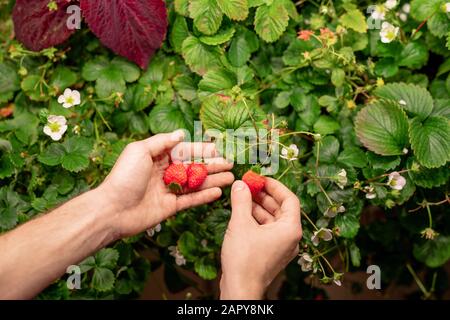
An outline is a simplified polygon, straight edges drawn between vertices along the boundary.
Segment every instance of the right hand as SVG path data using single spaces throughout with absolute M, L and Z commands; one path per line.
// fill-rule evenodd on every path
M 233 184 L 231 196 L 232 215 L 224 239 L 221 255 L 222 264 L 221 299 L 261 299 L 269 285 L 275 278 L 299 252 L 299 244 L 302 234 L 300 218 L 300 203 L 296 195 L 281 183 L 271 178 L 266 178 L 265 192 L 261 192 L 253 201 L 248 185 L 241 181 L 237 181 Z

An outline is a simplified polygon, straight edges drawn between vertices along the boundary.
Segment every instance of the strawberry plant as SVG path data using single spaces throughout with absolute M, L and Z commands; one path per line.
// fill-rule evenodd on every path
M 27 1 L 0 0 L 0 232 L 5 232 L 100 184 L 128 143 L 155 134 L 182 128 L 193 134 L 200 129 L 223 137 L 227 156 L 237 160 L 239 143 L 249 147 L 256 144 L 271 144 L 269 155 L 277 158 L 278 171 L 271 173 L 265 158 L 236 164 L 233 172 L 240 178 L 250 169 L 280 180 L 296 193 L 301 202 L 303 231 L 300 256 L 286 268 L 286 279 L 279 294 L 281 298 L 313 298 L 319 289 L 311 289 L 309 282 L 347 285 L 346 272 L 365 271 L 369 265 L 378 265 L 382 271 L 382 286 L 417 282 L 423 298 L 439 297 L 447 288 L 444 266 L 450 259 L 449 177 L 450 143 L 450 3 L 444 0 L 380 1 L 203 0 L 97 1 L 35 0 L 31 4 Z M 82 289 L 68 290 L 65 276 L 50 286 L 39 298 L 113 298 L 138 297 L 150 272 L 164 263 L 166 284 L 174 293 L 187 286 L 178 268 L 190 269 L 205 280 L 218 278 L 220 248 L 230 215 L 228 191 L 214 204 L 186 211 L 145 233 L 116 243 L 81 262 Z M 202 171 L 191 181 L 183 166 L 182 174 L 175 172 L 165 182 L 199 187 Z M 82 19 L 81 30 L 67 29 L 67 8 L 79 5 Z M 255 130 L 258 134 L 256 141 L 249 141 L 229 131 Z M 264 179 L 252 173 L 249 180 L 259 192 L 264 187 Z M 148 250 L 156 257 L 150 262 L 142 253 Z

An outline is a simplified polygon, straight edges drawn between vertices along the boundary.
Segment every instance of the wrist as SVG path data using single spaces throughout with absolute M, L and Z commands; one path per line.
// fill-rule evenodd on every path
M 220 300 L 259 300 L 263 299 L 264 294 L 265 290 L 264 286 L 258 281 L 253 281 L 249 279 L 246 281 L 240 281 L 234 277 L 228 277 L 223 274 L 220 283 Z
M 108 192 L 100 186 L 95 189 L 93 189 L 85 194 L 89 199 L 90 202 L 94 204 L 93 209 L 91 213 L 94 217 L 95 221 L 99 228 L 101 228 L 106 235 L 106 241 L 105 245 L 116 240 L 120 239 L 120 231 L 118 227 L 118 222 L 120 214 L 120 208 L 116 205 L 114 201 L 108 197 Z

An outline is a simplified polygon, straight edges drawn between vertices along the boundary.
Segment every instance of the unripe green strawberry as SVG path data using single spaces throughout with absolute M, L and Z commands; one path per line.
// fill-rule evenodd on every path
M 181 163 L 173 163 L 165 170 L 163 179 L 165 184 L 168 185 L 169 189 L 174 193 L 178 193 L 182 192 L 183 188 L 187 182 L 187 174 L 185 166 Z
M 265 178 L 262 176 L 250 170 L 243 175 L 242 180 L 246 183 L 250 190 L 253 196 L 255 196 L 264 189 L 265 183 Z
M 188 182 L 188 187 L 191 189 L 197 189 L 201 187 L 207 177 L 208 173 L 206 166 L 202 163 L 194 163 L 190 164 L 187 170 Z

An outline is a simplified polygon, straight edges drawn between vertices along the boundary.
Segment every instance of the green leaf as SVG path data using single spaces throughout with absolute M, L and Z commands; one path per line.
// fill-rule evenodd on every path
M 200 42 L 198 38 L 190 36 L 183 42 L 182 51 L 183 57 L 186 63 L 190 68 L 194 72 L 198 73 L 199 75 L 203 75 L 209 70 L 214 68 L 218 68 L 221 64 L 219 59 L 221 54 L 220 50 L 216 47 L 206 45 Z
M 425 89 L 414 84 L 396 83 L 391 83 L 375 89 L 375 95 L 382 98 L 394 100 L 404 109 L 410 114 L 419 116 L 423 119 L 429 116 L 433 109 L 433 100 L 429 92 Z
M 192 232 L 188 231 L 185 231 L 180 237 L 177 243 L 177 246 L 180 252 L 186 259 L 191 260 L 195 259 L 197 252 L 199 244 L 198 240 L 197 239 Z
M 358 168 L 364 168 L 367 164 L 367 157 L 366 155 L 360 148 L 356 147 L 346 147 L 340 154 L 338 158 L 338 161 L 343 164 L 351 166 Z
M 421 22 L 427 19 L 437 12 L 439 9 L 440 11 L 440 6 L 446 2 L 443 0 L 412 0 L 411 3 L 411 13 L 412 17 Z
M 99 56 L 92 60 L 90 60 L 83 66 L 82 71 L 82 77 L 87 81 L 94 81 L 98 79 L 101 73 L 101 71 L 108 67 L 109 63 L 109 61 L 103 56 Z
M 114 273 L 110 270 L 106 268 L 94 268 L 94 272 L 92 278 L 92 285 L 95 290 L 103 292 L 106 291 L 112 290 L 115 282 L 115 278 Z
M 209 71 L 203 76 L 203 79 L 199 82 L 198 87 L 200 90 L 212 93 L 224 92 L 222 91 L 226 90 L 231 89 L 237 84 L 237 80 L 235 74 L 223 68 Z
M 370 150 L 381 155 L 398 155 L 403 154 L 404 149 L 408 143 L 408 120 L 405 113 L 393 102 L 376 102 L 361 110 L 356 116 L 355 125 L 356 134 L 363 145 Z
M 321 115 L 323 116 L 320 116 L 316 123 L 314 125 L 314 131 L 319 134 L 324 135 L 332 134 L 341 128 L 338 122 L 331 117 L 326 115 Z
M 429 55 L 427 46 L 421 42 L 409 42 L 403 49 L 400 55 L 398 62 L 398 66 L 402 66 L 407 67 L 413 69 L 418 69 L 422 67 L 427 63 Z
M 344 70 L 339 68 L 334 68 L 331 75 L 331 80 L 334 86 L 338 87 L 342 87 L 344 85 L 345 81 L 345 72 Z
M 82 137 L 72 137 L 67 139 L 63 144 L 55 143 L 51 144 L 46 150 L 39 155 L 38 159 L 40 162 L 50 166 L 55 166 L 60 164 L 67 170 L 74 172 L 78 172 L 88 167 L 89 165 L 89 156 L 94 144 L 90 139 Z
M 172 28 L 169 39 L 172 47 L 173 47 L 176 53 L 181 53 L 182 49 L 182 44 L 185 39 L 189 36 L 189 31 L 186 20 L 185 18 L 181 16 L 177 16 L 174 22 L 173 23 Z
M 40 76 L 36 75 L 29 75 L 23 79 L 21 83 L 21 87 L 22 89 L 31 100 L 36 101 L 49 101 L 48 87 L 44 85 Z
M 419 186 L 426 188 L 432 188 L 444 185 L 450 177 L 450 170 L 445 166 L 433 169 L 428 169 L 420 165 L 419 172 L 410 170 L 408 172 L 409 176 L 414 183 Z M 409 158 L 407 164 L 407 168 L 411 169 L 415 159 L 413 158 Z
M 101 250 L 95 255 L 95 263 L 97 267 L 99 267 L 111 269 L 115 267 L 119 258 L 119 254 L 117 250 L 110 248 L 105 248 Z
M 6 99 L 2 99 L 1 96 L 4 95 L 11 94 L 16 91 L 20 89 L 20 80 L 16 71 L 13 65 L 5 62 L 0 63 L 0 103 L 8 101 Z
M 450 19 L 448 18 L 448 14 L 441 11 L 438 11 L 436 14 L 431 17 L 427 23 L 428 28 L 432 34 L 436 36 L 437 37 L 441 38 L 445 36 L 450 28 Z
M 204 222 L 208 230 L 212 235 L 216 244 L 221 246 L 223 241 L 225 232 L 226 231 L 231 214 L 230 210 L 224 209 L 218 209 L 211 211 L 205 219 Z
M 64 145 L 65 150 L 65 154 L 61 162 L 62 166 L 67 170 L 74 172 L 78 172 L 85 169 L 89 166 L 89 155 L 92 150 L 93 146 L 92 140 L 82 137 L 72 137 L 65 140 Z
M 173 85 L 176 90 L 181 96 L 184 99 L 188 101 L 193 101 L 197 96 L 197 86 L 194 82 L 193 78 L 189 75 L 183 74 L 184 75 L 179 75 L 173 79 Z
M 183 16 L 188 16 L 189 14 L 189 0 L 174 0 L 174 5 L 175 11 L 179 14 Z
M 450 160 L 450 124 L 449 120 L 443 117 L 431 117 L 424 121 L 426 122 L 421 122 L 420 118 L 415 118 L 410 124 L 409 134 L 412 148 L 417 159 L 422 165 L 428 168 L 436 168 L 443 165 Z
M 448 236 L 440 235 L 433 240 L 422 240 L 420 244 L 415 244 L 413 250 L 414 255 L 416 259 L 424 263 L 431 268 L 436 268 L 441 266 L 445 264 L 450 258 L 450 237 Z
M 153 108 L 149 115 L 147 120 L 151 131 L 155 134 L 172 132 L 172 131 L 183 128 L 191 131 L 193 128 L 193 114 L 191 108 L 188 104 L 179 101 L 179 103 L 174 102 L 168 105 L 159 105 Z
M 64 195 L 72 191 L 75 185 L 75 181 L 74 177 L 70 174 L 64 171 L 55 175 L 53 179 L 52 180 L 52 185 L 56 186 L 57 190 L 59 194 Z
M 369 161 L 370 166 L 375 169 L 381 169 L 385 171 L 392 170 L 394 169 L 400 164 L 401 160 L 399 156 L 381 156 L 369 151 L 367 153 L 367 157 Z
M 216 0 L 221 10 L 231 19 L 240 21 L 246 19 L 249 11 L 248 8 L 247 0 Z
M 322 163 L 328 163 L 333 164 L 336 162 L 339 152 L 339 142 L 335 137 L 331 136 L 324 137 L 321 141 L 316 143 L 314 150 L 314 154 L 317 158 L 317 152 L 319 148 L 319 162 Z
M 255 18 L 255 30 L 260 37 L 265 41 L 270 43 L 275 41 L 279 39 L 286 29 L 288 25 L 289 19 L 288 12 L 285 7 L 281 1 L 274 1 L 269 5 L 264 5 L 257 8 Z
M 290 102 L 291 92 L 287 91 L 282 91 L 275 97 L 274 102 L 275 107 L 276 107 L 279 109 L 283 109 L 289 106 L 290 104 Z
M 338 214 L 335 218 L 335 224 L 339 229 L 339 235 L 344 238 L 350 239 L 354 238 L 357 234 L 360 227 L 360 223 L 358 217 L 352 214 L 346 213 L 345 212 L 342 214 Z
M 103 99 L 107 98 L 116 93 L 120 93 L 124 94 L 126 90 L 126 84 L 123 78 L 121 70 L 115 67 L 109 66 L 102 70 L 96 82 L 96 92 L 99 98 Z
M 194 19 L 194 24 L 199 31 L 205 34 L 210 35 L 215 34 L 218 30 L 222 22 L 223 15 L 216 1 L 217 0 L 190 0 L 189 10 L 191 19 Z
M 447 58 L 445 62 L 440 65 L 438 71 L 436 75 L 436 77 L 440 77 L 442 75 L 448 72 L 450 72 L 450 58 Z
M 235 28 L 234 27 L 230 27 L 230 28 L 222 30 L 216 34 L 212 36 L 201 36 L 199 39 L 202 43 L 213 46 L 222 44 L 228 42 L 233 36 L 235 32 Z
M 240 33 L 232 40 L 228 53 L 228 57 L 232 65 L 236 67 L 240 67 L 244 65 L 250 59 L 252 50 L 248 42 L 247 37 L 245 33 Z
M 354 9 L 350 10 L 346 13 L 340 17 L 340 22 L 344 27 L 355 30 L 356 32 L 363 33 L 367 32 L 368 27 L 367 25 L 366 18 L 360 10 Z
M 42 152 L 38 157 L 38 159 L 40 162 L 49 166 L 54 166 L 59 165 L 62 161 L 62 160 L 65 155 L 65 150 L 63 145 L 58 143 L 53 143 Z
M 450 107 L 449 109 L 450 103 L 450 99 L 438 99 L 434 101 L 434 107 L 431 116 L 440 116 L 450 119 Z
M 217 129 L 221 131 L 225 131 L 228 129 L 238 130 L 237 129 L 253 128 L 252 117 L 256 122 L 260 117 L 261 111 L 255 102 L 249 101 L 244 102 L 242 101 L 235 102 L 230 99 L 222 99 L 217 95 L 212 95 L 203 102 L 200 112 L 200 118 L 205 129 Z
M 217 269 L 215 265 L 213 260 L 212 260 L 206 256 L 195 261 L 195 266 L 194 264 L 195 272 L 202 278 L 206 280 L 212 280 L 216 278 L 217 276 Z
M 22 112 L 15 115 L 13 119 L 9 120 L 4 120 L 0 122 L 0 132 L 12 131 L 15 135 L 19 141 L 27 145 L 32 145 L 37 140 L 38 132 L 39 119 L 35 115 L 28 112 Z
M 4 229 L 7 230 L 12 228 L 15 227 L 18 221 L 18 217 L 15 208 L 11 207 L 7 207 L 5 208 L 1 208 L 0 211 L 0 229 Z
M 72 71 L 68 68 L 63 66 L 58 66 L 52 75 L 50 82 L 50 86 L 51 86 L 58 92 L 62 92 L 67 88 L 75 84 L 76 83 L 78 78 L 76 73 Z

